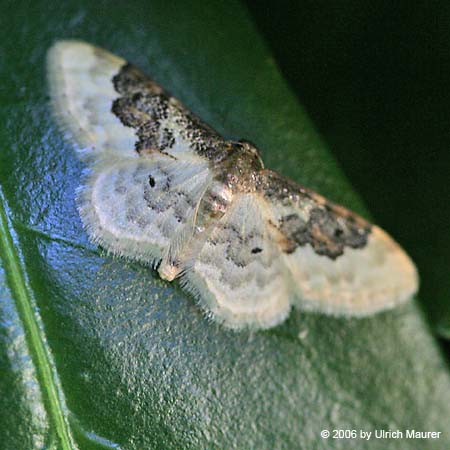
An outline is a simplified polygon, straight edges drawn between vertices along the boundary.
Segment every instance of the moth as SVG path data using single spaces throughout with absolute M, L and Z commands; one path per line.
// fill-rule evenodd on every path
M 196 299 L 207 315 L 231 328 L 269 328 L 281 323 L 288 315 L 292 307 L 334 315 L 363 316 L 393 307 L 407 300 L 417 291 L 418 278 L 415 266 L 407 255 L 387 233 L 341 206 L 335 205 L 316 193 L 264 167 L 258 149 L 248 142 L 227 140 L 202 121 L 139 69 L 109 52 L 80 41 L 59 41 L 49 50 L 47 62 L 49 87 L 55 116 L 87 167 L 77 198 L 81 218 L 90 239 L 113 254 L 130 258 L 155 267 L 162 278 L 169 281 L 180 278 L 181 283 Z

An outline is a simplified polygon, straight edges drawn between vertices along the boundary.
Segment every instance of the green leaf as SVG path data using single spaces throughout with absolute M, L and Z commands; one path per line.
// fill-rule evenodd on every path
M 0 138 L 1 229 L 0 312 L 1 410 L 10 412 L 0 416 L 0 441 L 5 449 L 55 448 L 188 449 L 211 448 L 243 449 L 310 448 L 439 449 L 449 445 L 450 377 L 447 366 L 415 303 L 366 319 L 340 319 L 294 311 L 286 323 L 270 331 L 233 333 L 205 319 L 193 300 L 175 283 L 163 282 L 148 268 L 109 256 L 88 242 L 75 206 L 74 195 L 83 167 L 50 117 L 44 60 L 46 51 L 55 39 L 75 37 L 100 45 L 135 62 L 186 103 L 188 107 L 228 137 L 249 139 L 261 147 L 266 165 L 364 214 L 363 207 L 287 86 L 246 11 L 238 2 L 186 2 L 140 1 L 115 4 L 71 0 L 46 9 L 46 3 L 3 5 L 8 16 L 2 27 L 0 106 L 1 121 Z M 440 440 L 321 439 L 322 429 L 405 430 L 442 431 Z
M 52 432 L 57 434 L 59 446 L 62 450 L 68 450 L 72 447 L 62 403 L 59 396 L 58 387 L 52 373 L 54 369 L 50 360 L 44 333 L 40 325 L 38 316 L 34 313 L 35 303 L 30 290 L 23 261 L 15 247 L 20 246 L 13 233 L 12 225 L 9 220 L 6 200 L 0 190 L 0 254 L 4 263 L 6 271 L 0 266 L 1 308 L 4 330 L 4 347 L 6 359 L 10 360 L 12 370 L 9 374 L 18 386 L 20 404 L 27 427 L 17 427 L 18 434 L 14 436 L 14 443 L 23 439 L 32 448 L 42 447 L 46 440 L 46 435 L 53 440 Z M 22 417 L 13 415 L 11 419 L 19 421 Z M 48 421 L 54 427 L 49 431 Z M 4 428 L 10 433 L 14 428 Z M 12 401 L 5 395 L 6 402 Z M 10 290 L 6 286 L 6 282 L 10 286 Z M 6 383 L 12 381 L 6 378 Z

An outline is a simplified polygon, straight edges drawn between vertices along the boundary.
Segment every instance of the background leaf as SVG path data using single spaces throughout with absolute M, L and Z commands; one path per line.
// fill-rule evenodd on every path
M 261 148 L 266 165 L 364 214 L 363 206 L 351 189 L 280 74 L 246 10 L 238 2 L 166 2 L 155 0 L 122 3 L 69 1 L 48 6 L 42 1 L 14 4 L 4 1 L 1 9 L 9 14 L 2 28 L 1 78 L 0 183 L 2 188 L 3 238 L 0 250 L 7 284 L 1 289 L 1 410 L 15 409 L 12 414 L 0 416 L 0 441 L 8 448 L 119 448 L 126 449 L 275 448 L 405 448 L 405 440 L 324 440 L 320 436 L 321 429 L 413 429 L 443 432 L 439 441 L 407 440 L 408 449 L 439 448 L 449 444 L 450 378 L 447 365 L 415 303 L 368 319 L 351 320 L 294 312 L 286 323 L 268 332 L 233 333 L 205 320 L 195 303 L 174 283 L 164 283 L 147 267 L 108 257 L 88 242 L 75 207 L 74 194 L 83 167 L 49 116 L 44 60 L 47 48 L 57 39 L 75 37 L 100 45 L 138 64 L 227 137 L 250 139 Z M 35 326 L 38 339 L 30 331 Z

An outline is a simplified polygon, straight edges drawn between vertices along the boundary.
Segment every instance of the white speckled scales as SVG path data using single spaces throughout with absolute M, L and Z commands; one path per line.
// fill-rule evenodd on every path
M 78 197 L 80 214 L 91 239 L 113 253 L 156 266 L 162 278 L 171 280 L 179 276 L 184 287 L 194 295 L 208 315 L 232 328 L 268 328 L 283 322 L 292 307 L 337 315 L 366 315 L 392 307 L 405 301 L 416 292 L 418 284 L 416 269 L 406 254 L 385 232 L 342 207 L 334 205 L 317 194 L 264 168 L 257 149 L 245 142 L 227 141 L 202 122 L 154 82 L 124 60 L 86 43 L 77 41 L 62 41 L 55 44 L 48 53 L 48 76 L 53 107 L 59 122 L 88 166 Z
M 125 61 L 107 52 L 97 51 L 90 45 L 75 41 L 62 41 L 53 46 L 48 55 L 48 75 L 51 97 L 56 116 L 62 126 L 77 147 L 81 155 L 90 154 L 100 157 L 124 156 L 130 158 L 135 158 L 139 156 L 133 151 L 136 138 L 134 130 L 123 126 L 118 118 L 111 113 L 111 105 L 117 94 L 111 81 L 114 76 Z

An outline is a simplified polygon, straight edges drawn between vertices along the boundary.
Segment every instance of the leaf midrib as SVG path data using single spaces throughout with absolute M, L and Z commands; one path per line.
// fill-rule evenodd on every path
M 70 432 L 55 380 L 49 353 L 46 347 L 44 338 L 33 309 L 33 303 L 27 285 L 24 267 L 14 244 L 13 235 L 14 231 L 5 206 L 7 203 L 0 184 L 0 254 L 6 270 L 6 279 L 13 296 L 18 312 L 26 333 L 26 339 L 34 361 L 41 391 L 45 399 L 46 409 L 56 432 L 59 443 L 58 447 L 62 450 L 75 450 Z

